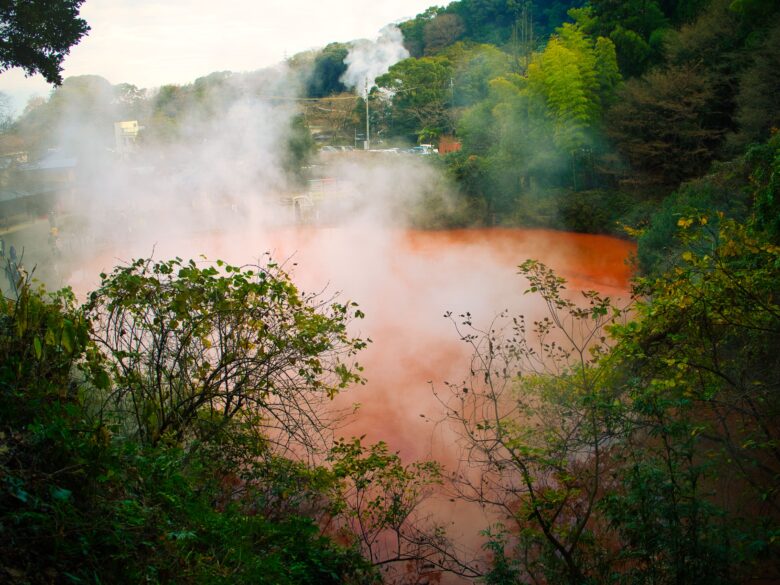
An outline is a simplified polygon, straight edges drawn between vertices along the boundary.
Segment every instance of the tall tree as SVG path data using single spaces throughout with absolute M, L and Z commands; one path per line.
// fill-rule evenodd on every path
M 376 83 L 378 87 L 389 90 L 392 94 L 393 133 L 416 138 L 422 134 L 435 136 L 451 129 L 452 123 L 450 115 L 450 81 L 452 77 L 452 66 L 448 59 L 439 57 L 426 57 L 419 59 L 410 58 L 393 65 L 387 73 L 377 78 Z
M 587 32 L 610 38 L 616 46 L 621 72 L 627 76 L 639 75 L 661 58 L 664 33 L 669 27 L 668 19 L 656 0 L 591 0 L 589 8 L 576 11 L 575 15 L 578 21 L 588 23 Z
M 16 67 L 21 67 L 28 76 L 39 72 L 50 83 L 57 85 L 62 83 L 62 62 L 72 46 L 78 43 L 89 30 L 87 23 L 79 17 L 79 9 L 84 0 L 4 0 L 0 5 L 0 72 Z
M 231 419 L 249 421 L 268 429 L 269 439 L 285 450 L 294 444 L 313 449 L 327 433 L 329 427 L 327 401 L 349 384 L 361 381 L 361 368 L 352 358 L 367 343 L 346 333 L 347 321 L 363 315 L 353 304 L 322 303 L 315 295 L 301 294 L 277 264 L 240 268 L 217 261 L 217 267 L 198 268 L 195 262 L 138 260 L 107 275 L 84 309 L 98 326 L 94 341 L 107 358 L 116 389 L 104 402 L 104 411 L 127 413 L 130 433 L 143 443 L 155 445 L 166 437 L 186 440 L 220 431 Z
M 322 97 L 341 92 L 347 89 L 340 79 L 347 69 L 344 61 L 348 54 L 350 48 L 342 43 L 331 43 L 318 53 L 314 60 L 313 68 L 306 84 L 306 92 L 309 97 Z
M 761 47 L 755 53 L 752 66 L 741 74 L 739 92 L 736 97 L 737 112 L 736 116 L 739 126 L 737 141 L 741 144 L 751 141 L 767 139 L 773 130 L 780 128 L 780 104 L 777 98 L 780 93 L 780 77 L 777 73 L 780 69 L 780 23 L 770 31 Z
M 710 80 L 692 64 L 652 72 L 639 79 L 630 79 L 618 92 L 618 99 L 607 115 L 607 132 L 635 170 L 641 171 L 652 183 L 673 185 L 702 173 L 713 158 L 723 131 L 708 124 L 708 115 L 714 106 L 714 93 Z
M 457 43 L 442 53 L 454 63 L 455 73 L 451 88 L 453 105 L 459 107 L 473 105 L 489 96 L 490 81 L 500 76 L 509 74 L 512 69 L 512 59 L 508 54 L 491 45 L 482 44 L 476 45 Z
M 609 481 L 609 453 L 620 426 L 620 404 L 607 383 L 610 369 L 596 366 L 608 354 L 604 341 L 608 325 L 621 317 L 622 312 L 595 292 L 586 292 L 580 304 L 566 298 L 564 280 L 536 261 L 527 261 L 519 268 L 531 287 L 526 291 L 540 294 L 550 314 L 529 324 L 522 315 L 514 317 L 506 331 L 499 318 L 483 331 L 473 325 L 468 313 L 457 327 L 461 339 L 473 348 L 469 379 L 449 386 L 449 392 L 438 395 L 459 435 L 463 452 L 458 470 L 452 475 L 454 487 L 462 498 L 490 508 L 511 522 L 517 545 L 519 567 L 532 583 L 556 583 L 574 585 L 605 582 L 600 566 L 597 502 Z
M 425 50 L 425 54 L 433 54 L 450 45 L 457 41 L 465 30 L 465 28 L 460 17 L 455 14 L 443 13 L 438 15 L 433 19 L 425 24 L 424 30 Z
M 615 49 L 611 41 L 601 36 L 595 44 L 578 26 L 565 23 L 550 41 L 544 51 L 533 59 L 528 71 L 529 90 L 545 99 L 549 115 L 555 124 L 554 140 L 564 152 L 571 152 L 586 145 L 589 141 L 587 134 L 599 119 L 603 104 L 609 100 L 620 77 L 617 69 Z

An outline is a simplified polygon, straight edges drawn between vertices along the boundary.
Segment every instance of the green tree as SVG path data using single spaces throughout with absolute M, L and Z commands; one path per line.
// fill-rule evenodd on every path
M 432 6 L 412 19 L 400 23 L 399 28 L 403 35 L 405 48 L 409 51 L 411 57 L 419 58 L 424 55 L 425 45 L 425 27 L 430 22 L 443 10 L 440 7 Z
M 5 535 L 0 544 L 0 580 L 13 583 L 76 582 L 136 583 L 140 582 L 215 583 L 368 583 L 376 581 L 376 573 L 354 548 L 341 547 L 320 532 L 318 512 L 325 515 L 338 484 L 332 472 L 270 454 L 268 441 L 251 422 L 233 419 L 225 425 L 236 427 L 193 450 L 170 444 L 145 446 L 122 434 L 122 415 L 98 417 L 94 406 L 111 388 L 96 347 L 92 343 L 93 327 L 69 290 L 48 294 L 23 280 L 17 300 L 0 299 L 0 524 Z
M 435 136 L 451 130 L 452 124 L 450 105 L 451 100 L 450 83 L 453 72 L 450 60 L 440 57 L 425 57 L 420 59 L 410 58 L 393 65 L 388 72 L 376 79 L 377 87 L 390 91 L 392 125 L 391 130 L 393 134 L 417 139 L 422 133 Z
M 471 106 L 487 98 L 490 90 L 490 82 L 497 77 L 508 75 L 512 70 L 511 57 L 494 46 L 482 44 L 475 45 L 460 43 L 456 43 L 443 52 L 443 56 L 447 57 L 454 65 L 455 74 L 451 86 L 453 105 L 458 108 Z
M 487 506 L 514 524 L 510 529 L 516 549 L 514 558 L 531 581 L 577 584 L 602 581 L 603 534 L 599 535 L 598 503 L 610 480 L 608 474 L 612 444 L 621 432 L 622 407 L 609 382 L 610 368 L 599 365 L 608 355 L 606 328 L 623 314 L 610 301 L 594 292 L 585 292 L 580 304 L 568 299 L 564 289 L 565 281 L 539 262 L 528 261 L 521 266 L 521 274 L 529 280 L 529 292 L 540 294 L 549 313 L 529 325 L 522 316 L 512 317 L 506 331 L 496 321 L 483 331 L 473 325 L 469 314 L 462 315 L 463 324 L 456 324 L 461 339 L 473 348 L 469 380 L 448 385 L 449 392 L 438 394 L 451 422 L 458 431 L 463 452 L 460 466 L 453 475 L 453 483 L 461 498 Z M 495 566 L 493 574 L 514 572 L 511 566 Z M 506 559 L 499 555 L 498 560 L 506 565 Z M 501 544 L 501 537 L 492 544 Z
M 344 61 L 348 54 L 350 48 L 342 43 L 330 43 L 315 56 L 313 67 L 306 84 L 306 94 L 310 97 L 319 98 L 346 91 L 346 86 L 340 81 L 347 68 Z
M 591 0 L 587 9 L 574 11 L 574 16 L 584 27 L 589 34 L 610 38 L 616 46 L 618 61 L 622 74 L 628 77 L 639 75 L 661 60 L 664 34 L 670 25 L 667 17 L 657 0 L 631 0 L 627 1 L 609 0 Z
M 303 115 L 299 115 L 292 118 L 290 125 L 290 133 L 287 142 L 285 154 L 283 162 L 283 166 L 289 177 L 300 183 L 305 179 L 304 166 L 308 164 L 315 152 L 315 143 L 310 130 Z
M 466 38 L 478 42 L 500 45 L 509 40 L 513 26 L 519 13 L 521 2 L 513 0 L 463 0 L 450 3 L 446 10 L 458 15 L 462 20 L 466 28 Z
M 543 97 L 547 105 L 548 112 L 554 123 L 554 139 L 563 152 L 572 152 L 590 142 L 587 133 L 598 121 L 604 105 L 609 101 L 619 79 L 614 48 L 609 40 L 602 37 L 595 44 L 575 25 L 565 23 L 548 43 L 544 51 L 533 59 L 528 69 L 529 90 Z
M 182 86 L 169 84 L 160 87 L 154 95 L 150 97 L 150 127 L 145 136 L 154 141 L 166 142 L 175 140 L 179 134 L 179 115 L 183 114 L 189 107 L 190 97 L 187 88 Z
M 751 578 L 777 579 L 777 540 L 780 529 L 777 450 L 780 407 L 777 397 L 778 361 L 773 352 L 780 334 L 780 312 L 775 301 L 780 249 L 750 227 L 729 220 L 682 216 L 677 221 L 686 245 L 674 266 L 659 276 L 638 280 L 630 318 L 594 293 L 586 294 L 579 306 L 566 298 L 562 279 L 531 260 L 521 267 L 531 286 L 547 303 L 548 315 L 527 326 L 522 317 L 513 318 L 508 334 L 495 322 L 485 331 L 474 328 L 467 313 L 460 334 L 474 349 L 470 378 L 439 395 L 451 421 L 460 431 L 464 454 L 453 481 L 462 498 L 496 508 L 514 524 L 508 531 L 496 526 L 485 533 L 494 560 L 489 583 L 526 577 L 532 581 L 563 583 L 740 583 Z
M 451 13 L 441 13 L 425 24 L 424 29 L 425 55 L 435 54 L 456 42 L 464 32 L 465 28 L 459 16 Z
M 428 46 L 425 31 L 434 20 L 446 15 L 457 17 L 461 24 L 457 37 L 463 40 L 478 43 L 488 43 L 498 46 L 504 46 L 511 41 L 521 19 L 525 18 L 525 25 L 528 29 L 528 38 L 543 39 L 565 20 L 567 11 L 583 4 L 583 0 L 454 0 L 445 7 L 432 7 L 410 20 L 403 22 L 399 26 L 403 33 L 405 46 L 413 57 L 420 57 L 433 51 Z M 442 19 L 434 28 L 447 21 Z M 455 35 L 448 34 L 450 39 Z
M 528 89 L 528 80 L 516 74 L 510 74 L 490 80 L 488 98 L 464 110 L 458 122 L 458 134 L 463 143 L 463 153 L 448 159 L 451 171 L 466 193 L 474 202 L 484 206 L 483 220 L 490 223 L 520 217 L 527 223 L 533 223 L 529 208 L 521 209 L 520 197 L 538 192 L 543 188 L 558 186 L 570 173 L 568 162 L 570 154 L 561 152 L 551 137 L 554 131 L 544 98 Z
M 133 101 L 127 87 L 113 86 L 103 77 L 91 75 L 68 77 L 45 99 L 29 104 L 15 124 L 14 131 L 24 142 L 26 149 L 40 155 L 48 149 L 57 148 L 63 149 L 70 156 L 82 155 L 81 165 L 99 164 L 109 148 L 113 148 L 115 141 L 113 123 L 127 114 L 140 110 L 140 95 Z
M 628 80 L 618 91 L 615 102 L 608 112 L 606 122 L 607 133 L 634 169 L 644 173 L 647 182 L 672 186 L 703 173 L 715 156 L 724 131 L 711 123 L 709 115 L 717 105 L 712 85 L 708 77 L 692 64 L 653 71 L 640 78 Z
M 61 73 L 62 69 L 61 63 L 73 45 L 77 44 L 89 30 L 87 23 L 79 17 L 79 9 L 84 0 L 6 0 L 0 7 L 0 21 L 2 25 L 0 35 L 0 73 L 16 66 L 22 68 L 28 76 L 39 72 L 50 84 L 59 85 L 62 81 Z
M 103 411 L 121 413 L 128 426 L 126 432 L 145 445 L 155 445 L 164 440 L 187 441 L 217 433 L 233 418 L 252 420 L 267 431 L 268 437 L 283 447 L 295 444 L 315 450 L 328 429 L 326 402 L 347 385 L 360 381 L 360 367 L 352 361 L 354 354 L 366 344 L 347 335 L 346 324 L 352 316 L 361 316 L 352 304 L 321 303 L 315 296 L 301 294 L 277 264 L 240 268 L 222 264 L 200 268 L 195 262 L 138 260 L 103 277 L 100 289 L 91 294 L 87 309 L 89 317 L 97 324 L 95 340 L 110 363 L 114 389 L 104 397 Z
M 736 118 L 739 125 L 736 138 L 737 145 L 753 141 L 763 141 L 768 139 L 773 131 L 780 129 L 780 108 L 775 97 L 780 91 L 780 78 L 774 73 L 780 69 L 780 24 L 769 31 L 762 44 L 756 49 L 751 66 L 743 72 L 740 78 L 739 92 L 736 97 Z
M 405 464 L 397 453 L 391 453 L 384 442 L 366 446 L 361 438 L 336 440 L 328 456 L 334 475 L 341 480 L 343 491 L 339 516 L 336 521 L 344 527 L 368 560 L 376 566 L 395 571 L 390 575 L 407 574 L 423 576 L 445 571 L 474 579 L 479 573 L 459 558 L 456 547 L 447 539 L 443 528 L 422 515 L 421 506 L 425 499 L 433 494 L 434 488 L 442 483 L 442 471 L 440 465 L 432 460 Z
M 749 178 L 751 186 L 753 216 L 756 228 L 775 244 L 780 243 L 780 133 L 776 133 L 766 144 L 753 145 L 745 155 L 745 160 L 749 170 Z
M 635 432 L 631 436 L 623 470 L 624 492 L 616 494 L 609 512 L 624 538 L 627 558 L 640 559 L 645 582 L 652 582 L 650 570 L 675 582 L 736 583 L 753 561 L 762 565 L 756 574 L 777 575 L 776 552 L 780 512 L 776 479 L 780 470 L 777 448 L 780 408 L 777 398 L 778 361 L 772 353 L 780 333 L 780 315 L 775 299 L 779 248 L 734 221 L 702 215 L 677 219 L 684 245 L 675 265 L 660 276 L 638 280 L 636 320 L 613 330 L 617 341 L 613 353 L 622 365 L 615 364 L 625 377 L 626 398 L 634 417 Z
M 0 544 L 0 580 L 12 582 L 161 582 L 194 583 L 365 584 L 381 581 L 373 564 L 416 562 L 422 572 L 450 552 L 440 530 L 423 531 L 411 521 L 420 502 L 439 479 L 439 466 L 432 462 L 406 465 L 382 443 L 364 448 L 359 441 L 328 443 L 329 468 L 305 462 L 299 449 L 292 460 L 279 454 L 278 445 L 290 446 L 292 427 L 269 430 L 269 418 L 289 424 L 295 417 L 294 388 L 311 400 L 359 379 L 350 369 L 352 352 L 364 344 L 345 334 L 346 321 L 356 310 L 299 293 L 280 269 L 272 264 L 261 268 L 223 266 L 199 268 L 177 260 L 155 264 L 142 261 L 115 270 L 82 308 L 69 289 L 49 295 L 21 280 L 17 299 L 0 298 L 0 526 L 7 534 Z M 404 546 L 397 557 L 362 557 L 360 547 L 374 530 L 404 537 Z M 153 418 L 169 405 L 179 409 L 167 431 L 138 420 L 136 405 L 155 400 L 155 407 L 142 409 Z M 318 404 L 309 402 L 307 430 L 322 430 L 313 419 L 324 415 Z M 195 420 L 186 412 L 203 396 Z M 357 518 L 367 532 L 349 533 Z M 209 357 L 218 360 L 221 369 L 208 370 Z M 187 380 L 193 382 L 194 393 L 182 392 Z M 154 427 L 163 437 L 156 441 L 148 437 Z M 128 408 L 116 407 L 124 395 Z

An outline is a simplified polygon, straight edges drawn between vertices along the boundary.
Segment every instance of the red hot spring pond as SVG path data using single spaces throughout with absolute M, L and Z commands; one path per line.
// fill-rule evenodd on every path
M 470 352 L 444 314 L 470 312 L 475 326 L 487 326 L 502 309 L 534 319 L 545 315 L 543 303 L 532 294 L 524 295 L 528 283 L 517 272 L 517 265 L 530 258 L 542 261 L 566 279 L 569 291 L 593 290 L 627 301 L 630 270 L 628 260 L 635 248 L 632 243 L 611 237 L 532 229 L 485 229 L 422 231 L 357 226 L 329 228 L 320 227 L 268 228 L 248 231 L 166 238 L 155 246 L 154 255 L 158 260 L 171 257 L 221 259 L 234 264 L 265 261 L 265 251 L 285 267 L 299 287 L 306 292 L 323 291 L 325 298 L 337 293 L 339 301 L 355 300 L 367 317 L 353 323 L 353 333 L 374 341 L 358 358 L 365 368 L 366 385 L 351 389 L 336 398 L 341 405 L 361 404 L 353 421 L 340 431 L 345 436 L 366 435 L 366 441 L 384 440 L 407 461 L 433 456 L 446 465 L 452 464 L 455 450 L 443 427 L 430 422 L 442 419 L 443 409 L 433 396 L 432 388 L 443 388 L 444 381 L 461 381 L 467 374 Z M 80 268 L 70 281 L 79 294 L 97 287 L 99 273 L 133 257 L 149 255 L 150 249 L 137 250 L 123 249 L 121 258 L 108 251 Z M 487 524 L 474 510 L 459 509 L 459 532 L 475 534 Z

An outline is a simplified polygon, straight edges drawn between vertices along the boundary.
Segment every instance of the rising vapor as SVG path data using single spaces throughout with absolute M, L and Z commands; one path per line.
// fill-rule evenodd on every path
M 389 25 L 381 30 L 377 39 L 373 41 L 365 40 L 359 40 L 354 42 L 344 62 L 347 66 L 347 71 L 341 76 L 340 80 L 346 87 L 362 91 L 366 83 L 369 89 L 374 85 L 376 78 L 388 72 L 389 68 L 396 63 L 409 57 L 409 53 L 403 44 L 403 36 L 399 28 L 394 25 Z

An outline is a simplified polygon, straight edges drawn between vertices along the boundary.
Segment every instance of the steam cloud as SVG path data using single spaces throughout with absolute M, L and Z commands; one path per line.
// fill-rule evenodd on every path
M 368 315 L 359 334 L 375 339 L 365 356 L 367 388 L 345 393 L 344 401 L 364 403 L 356 421 L 344 434 L 369 434 L 369 440 L 385 440 L 409 459 L 433 455 L 451 464 L 453 437 L 434 437 L 432 420 L 438 417 L 429 384 L 460 378 L 467 366 L 467 354 L 441 313 L 471 311 L 477 319 L 488 320 L 502 308 L 537 311 L 520 294 L 524 286 L 514 274 L 514 267 L 526 257 L 536 257 L 558 268 L 565 262 L 597 280 L 582 283 L 584 287 L 622 286 L 624 275 L 600 281 L 599 270 L 613 269 L 625 252 L 610 239 L 596 255 L 587 245 L 566 260 L 572 251 L 561 234 L 474 231 L 420 233 L 403 229 L 419 213 L 431 212 L 432 201 L 445 209 L 457 204 L 445 177 L 422 157 L 356 152 L 321 162 L 320 174 L 333 179 L 336 186 L 321 204 L 314 227 L 298 225 L 289 198 L 306 190 L 289 184 L 284 173 L 284 150 L 297 105 L 278 96 L 296 96 L 298 81 L 281 67 L 250 79 L 239 76 L 188 110 L 173 137 L 142 145 L 124 159 L 106 150 L 104 136 L 94 124 L 95 109 L 66 104 L 58 131 L 61 148 L 79 160 L 78 182 L 62 201 L 61 256 L 53 262 L 45 256 L 46 221 L 28 241 L 29 264 L 53 265 L 58 277 L 82 294 L 96 286 L 98 273 L 131 258 L 144 256 L 197 258 L 199 254 L 237 264 L 255 261 L 267 250 L 278 260 L 294 259 L 300 268 L 289 266 L 297 283 L 306 290 L 337 289 L 360 304 Z M 346 59 L 349 67 L 342 81 L 354 87 L 385 73 L 392 64 L 408 56 L 397 27 L 388 27 L 375 42 L 357 42 Z M 475 518 L 459 530 L 475 538 L 483 519 Z M 604 266 L 589 269 L 586 263 L 596 257 Z M 109 108 L 103 118 L 117 121 Z
M 105 140 L 105 127 L 122 118 L 109 104 L 96 124 L 95 112 L 66 100 L 57 132 L 60 154 L 77 160 L 75 188 L 59 202 L 63 215 L 60 229 L 62 256 L 58 262 L 67 270 L 69 263 L 78 264 L 88 257 L 105 252 L 136 256 L 147 256 L 173 237 L 206 237 L 216 231 L 248 229 L 251 225 L 272 225 L 288 220 L 289 211 L 281 203 L 290 186 L 283 167 L 291 120 L 297 113 L 294 100 L 278 99 L 297 95 L 297 79 L 281 66 L 248 77 L 236 75 L 210 90 L 206 96 L 178 111 L 175 128 L 167 128 L 168 119 L 155 119 L 135 147 L 124 153 L 113 152 L 114 143 Z
M 375 41 L 361 40 L 355 42 L 344 61 L 347 66 L 347 70 L 339 80 L 349 88 L 354 88 L 360 91 L 367 80 L 369 89 L 374 85 L 376 78 L 388 72 L 389 68 L 396 63 L 410 56 L 403 44 L 403 37 L 399 28 L 394 25 L 389 25 L 381 30 L 378 37 Z

